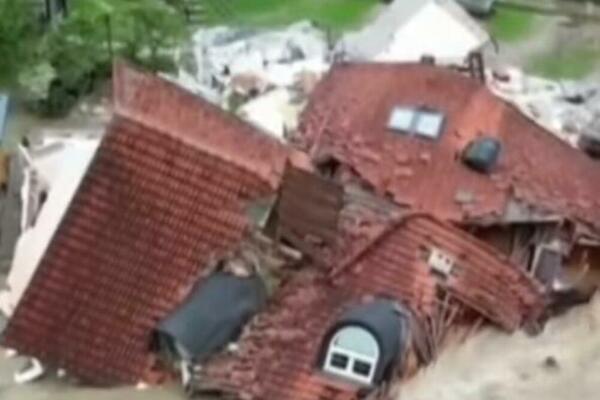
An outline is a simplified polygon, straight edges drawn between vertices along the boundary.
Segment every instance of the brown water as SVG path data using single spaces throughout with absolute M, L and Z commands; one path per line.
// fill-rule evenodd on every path
M 46 379 L 40 382 L 23 385 L 17 385 L 13 383 L 13 373 L 20 368 L 24 361 L 20 359 L 5 359 L 4 351 L 0 351 L 0 400 L 7 400 L 182 400 L 186 398 L 180 388 L 175 386 L 138 390 L 134 388 L 101 389 L 79 388 L 58 379 Z
M 591 304 L 573 310 L 563 317 L 551 321 L 540 336 L 531 338 L 521 333 L 509 336 L 490 329 L 469 340 L 462 346 L 447 350 L 435 365 L 423 371 L 414 379 L 402 386 L 397 400 L 596 400 L 600 399 L 600 295 Z

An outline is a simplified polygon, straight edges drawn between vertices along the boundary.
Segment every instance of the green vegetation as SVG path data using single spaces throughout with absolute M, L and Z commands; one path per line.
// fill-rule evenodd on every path
M 12 86 L 16 82 L 16 78 L 23 63 L 34 58 L 37 39 L 40 35 L 34 19 L 21 4 L 22 0 L 0 0 L 0 87 Z
M 252 26 L 276 26 L 288 24 L 303 19 L 310 19 L 338 33 L 344 30 L 358 27 L 362 23 L 373 13 L 381 1 L 374 0 L 238 0 L 228 0 L 226 4 L 231 13 L 210 9 L 209 24 L 228 24 L 233 23 Z
M 501 7 L 497 7 L 497 9 L 489 24 L 489 28 L 491 33 L 497 40 L 507 42 L 516 42 L 528 36 L 533 32 L 535 23 L 536 16 L 530 12 L 513 9 L 509 9 Z
M 182 14 L 162 0 L 73 0 L 69 2 L 70 8 L 67 17 L 50 20 L 43 14 L 44 9 L 35 8 L 34 3 L 21 0 L 0 0 L 0 52 L 2 59 L 0 63 L 0 85 L 18 89 L 35 111 L 48 116 L 60 116 L 67 112 L 79 97 L 91 91 L 97 81 L 107 77 L 114 57 L 122 57 L 156 70 L 168 67 L 171 61 L 168 53 L 179 41 L 185 32 L 185 21 Z
M 588 47 L 576 47 L 572 48 L 567 48 L 563 51 L 551 53 L 543 54 L 534 58 L 528 67 L 528 71 L 548 78 L 559 79 L 579 79 L 585 77 L 594 71 L 600 64 L 600 50 L 592 49 Z

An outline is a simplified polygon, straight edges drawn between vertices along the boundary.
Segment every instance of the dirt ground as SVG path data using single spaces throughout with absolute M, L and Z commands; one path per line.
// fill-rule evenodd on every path
M 532 338 L 520 333 L 511 336 L 490 330 L 485 331 L 469 340 L 464 345 L 445 351 L 435 365 L 424 371 L 401 388 L 397 400 L 564 400 L 568 399 L 595 400 L 600 399 L 600 295 L 592 303 L 572 310 L 564 316 L 550 321 L 541 335 Z

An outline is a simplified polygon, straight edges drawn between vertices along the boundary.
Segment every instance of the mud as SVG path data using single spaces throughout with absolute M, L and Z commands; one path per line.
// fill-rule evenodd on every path
M 5 400 L 121 400 L 182 400 L 186 398 L 182 390 L 175 385 L 171 386 L 141 390 L 131 387 L 111 389 L 98 389 L 78 387 L 64 380 L 53 377 L 49 377 L 38 382 L 24 385 L 16 385 L 13 381 L 13 373 L 22 367 L 25 362 L 23 358 L 6 359 L 4 350 L 0 349 L 0 399 Z
M 567 399 L 596 400 L 600 397 L 600 315 L 600 295 L 591 304 L 574 309 L 564 316 L 551 321 L 542 334 L 536 337 L 529 337 L 522 333 L 510 336 L 491 330 L 484 331 L 460 346 L 446 351 L 434 366 L 421 372 L 416 378 L 404 384 L 396 398 L 400 400 L 563 400 Z

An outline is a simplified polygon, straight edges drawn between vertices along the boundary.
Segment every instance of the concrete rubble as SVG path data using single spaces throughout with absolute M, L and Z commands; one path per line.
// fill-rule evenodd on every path
M 574 147 L 579 147 L 582 136 L 591 136 L 595 141 L 600 140 L 596 128 L 600 119 L 600 87 L 597 83 L 560 80 L 554 80 L 528 75 L 516 67 L 509 67 L 499 71 L 489 70 L 488 86 L 497 95 L 515 105 L 522 113 L 559 138 Z
M 199 30 L 181 54 L 178 76 L 164 79 L 115 64 L 113 117 L 103 138 L 46 137 L 41 144 L 22 143 L 14 153 L 22 170 L 20 230 L 7 286 L 0 293 L 0 311 L 10 319 L 2 343 L 31 358 L 29 367 L 14 376 L 19 384 L 40 377 L 50 365 L 90 385 L 157 384 L 179 378 L 191 395 L 217 394 L 252 400 L 288 400 L 387 399 L 389 389 L 435 361 L 449 344 L 459 343 L 486 325 L 511 334 L 523 330 L 536 334 L 556 311 L 589 300 L 600 281 L 590 264 L 600 259 L 600 173 L 587 156 L 549 137 L 548 131 L 577 148 L 600 121 L 600 95 L 596 86 L 529 77 L 517 70 L 487 73 L 487 86 L 455 67 L 490 41 L 453 0 L 398 2 L 362 32 L 344 37 L 334 51 L 325 33 L 306 21 L 275 32 L 216 27 Z M 423 33 L 439 22 L 458 33 L 438 42 Z M 464 158 L 470 148 L 485 166 L 477 169 Z M 336 56 L 353 62 L 331 63 Z M 501 99 L 516 105 L 527 119 Z
M 326 34 L 308 21 L 301 21 L 281 30 L 275 31 L 252 30 L 222 26 L 200 29 L 194 34 L 191 42 L 180 51 L 180 68 L 177 76 L 172 78 L 180 85 L 227 109 L 237 110 L 241 105 L 265 93 L 265 98 L 249 105 L 243 110 L 242 115 L 278 137 L 282 137 L 282 124 L 294 126 L 298 111 L 294 105 L 287 106 L 287 111 L 281 109 L 286 107 L 285 103 L 293 103 L 289 98 L 294 94 L 284 94 L 284 89 L 292 90 L 294 86 L 301 84 L 306 75 L 320 76 L 329 69 L 330 46 Z M 276 104 L 270 115 L 263 115 L 265 105 Z

